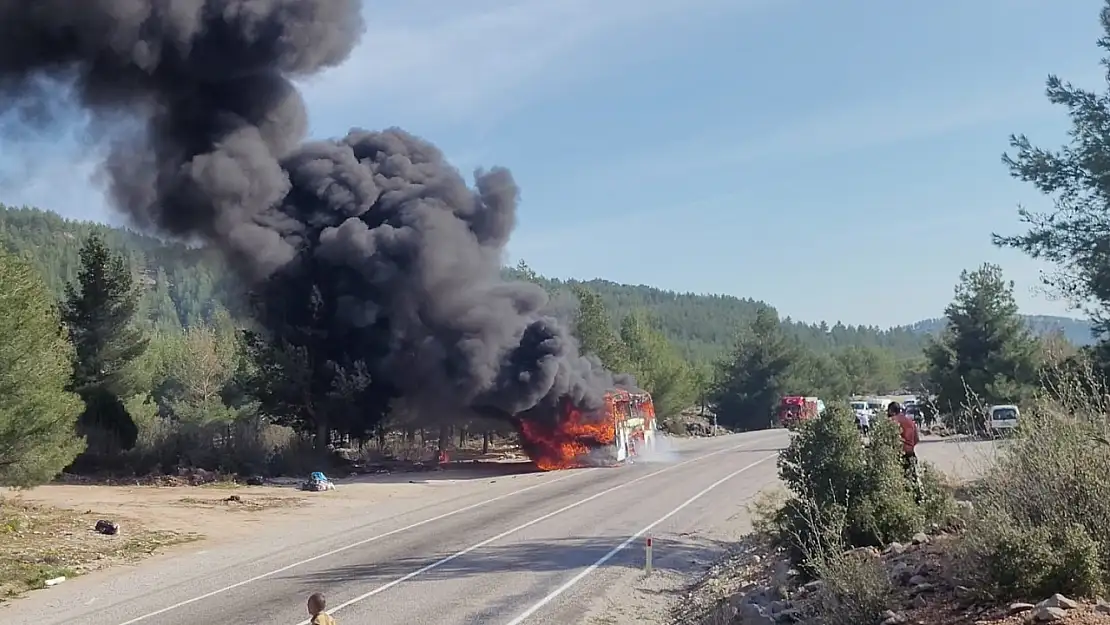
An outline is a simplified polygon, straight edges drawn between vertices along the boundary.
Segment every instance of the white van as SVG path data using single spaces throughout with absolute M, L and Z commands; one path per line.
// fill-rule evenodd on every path
M 1016 405 L 994 405 L 990 407 L 988 426 L 993 431 L 999 431 L 1012 430 L 1018 426 L 1020 415 L 1020 411 Z
M 867 401 L 867 406 L 874 416 L 885 415 L 888 407 L 892 402 L 892 400 L 883 398 L 869 398 Z

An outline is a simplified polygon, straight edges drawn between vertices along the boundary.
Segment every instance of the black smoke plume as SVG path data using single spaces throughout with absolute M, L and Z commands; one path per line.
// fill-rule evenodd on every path
M 474 408 L 486 414 L 548 413 L 563 397 L 592 408 L 614 379 L 592 359 L 581 356 L 568 330 L 541 312 L 547 295 L 534 284 L 506 282 L 499 277 L 504 248 L 514 227 L 519 191 L 508 169 L 477 171 L 472 189 L 435 146 L 396 128 L 379 132 L 354 130 L 341 140 L 304 143 L 307 125 L 304 103 L 292 81 L 344 62 L 364 31 L 359 0 L 0 0 L 0 114 L 17 115 L 23 127 L 48 129 L 57 123 L 58 98 L 69 98 L 91 115 L 95 138 L 110 149 L 103 165 L 112 203 L 140 227 L 217 246 L 260 296 L 259 322 L 270 330 L 295 322 L 290 302 L 308 302 L 327 327 L 325 353 L 338 362 L 364 362 L 379 390 L 449 409 Z

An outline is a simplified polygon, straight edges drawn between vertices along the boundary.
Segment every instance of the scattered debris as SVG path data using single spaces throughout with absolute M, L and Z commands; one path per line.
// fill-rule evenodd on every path
M 336 489 L 334 483 L 321 472 L 313 472 L 310 476 L 309 480 L 303 483 L 301 489 L 306 491 L 319 492 Z
M 167 546 L 195 540 L 197 535 L 163 531 L 150 531 L 136 523 L 130 523 L 126 536 L 120 533 L 118 524 L 107 520 L 93 521 L 97 518 L 91 511 L 84 513 L 26 502 L 17 497 L 0 497 L 0 602 L 17 597 L 30 590 L 54 586 L 79 575 L 122 562 L 133 562 L 148 556 Z

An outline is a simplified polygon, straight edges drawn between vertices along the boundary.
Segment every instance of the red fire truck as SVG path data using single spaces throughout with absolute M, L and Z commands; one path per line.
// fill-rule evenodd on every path
M 793 431 L 801 422 L 818 416 L 820 400 L 816 397 L 786 396 L 781 399 L 777 415 L 780 425 Z

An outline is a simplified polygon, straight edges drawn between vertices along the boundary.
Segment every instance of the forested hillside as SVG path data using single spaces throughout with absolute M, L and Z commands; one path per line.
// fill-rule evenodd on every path
M 1026 324 L 1033 333 L 1040 336 L 1056 333 L 1062 334 L 1065 339 L 1074 344 L 1080 346 L 1092 345 L 1096 342 L 1092 334 L 1092 325 L 1089 321 L 1067 317 L 1040 315 L 1023 315 Z M 943 329 L 948 321 L 944 318 L 934 318 L 920 321 L 905 327 L 916 334 L 937 334 Z
M 722 295 L 704 295 L 667 291 L 644 285 L 626 285 L 598 279 L 583 282 L 553 280 L 540 277 L 538 281 L 550 291 L 565 291 L 575 284 L 583 284 L 600 295 L 607 309 L 617 320 L 635 310 L 646 311 L 666 336 L 680 348 L 686 357 L 695 359 L 714 358 L 730 347 L 737 330 L 751 323 L 760 309 L 771 307 L 765 302 Z M 808 347 L 821 351 L 850 346 L 877 347 L 887 349 L 898 356 L 907 357 L 919 355 L 924 343 L 922 334 L 907 328 L 885 330 L 875 327 L 845 325 L 841 323 L 813 325 L 795 322 L 786 317 L 782 320 L 789 334 L 796 336 Z M 520 269 L 511 269 L 506 272 L 513 277 L 522 277 Z
M 213 254 L 117 228 L 65 219 L 53 213 L 32 208 L 0 207 L 0 245 L 11 252 L 27 252 L 56 295 L 61 296 L 66 283 L 73 280 L 78 268 L 78 248 L 90 232 L 101 232 L 109 244 L 126 256 L 147 287 L 141 306 L 141 316 L 157 329 L 185 328 L 209 320 L 216 309 L 224 306 L 235 316 L 242 310 L 241 294 Z M 753 321 L 758 310 L 770 306 L 763 302 L 730 296 L 678 293 L 641 285 L 627 285 L 596 279 L 582 283 L 598 293 L 616 322 L 636 310 L 647 311 L 663 333 L 679 348 L 685 357 L 699 360 L 715 358 L 730 346 L 737 329 Z M 941 319 L 929 319 L 909 326 L 890 329 L 842 324 L 803 324 L 787 319 L 783 319 L 788 333 L 800 339 L 806 346 L 822 352 L 848 346 L 879 347 L 904 358 L 920 355 L 925 336 L 944 327 Z M 1070 341 L 1079 344 L 1091 343 L 1088 323 L 1076 319 L 1037 316 L 1026 319 L 1038 334 L 1061 330 Z M 565 291 L 576 282 L 538 278 L 552 292 Z M 519 269 L 506 269 L 508 276 L 521 277 Z M 574 299 L 568 295 L 567 300 L 573 306 Z
M 140 315 L 158 329 L 190 327 L 209 320 L 216 307 L 224 306 L 234 313 L 241 310 L 239 292 L 214 254 L 178 244 L 168 244 L 158 239 L 95 223 L 67 220 L 54 213 L 31 208 L 12 208 L 0 204 L 0 245 L 9 252 L 27 254 L 56 296 L 62 297 L 66 283 L 74 281 L 79 265 L 78 250 L 90 233 L 101 233 L 109 246 L 126 257 L 146 289 L 140 304 Z

